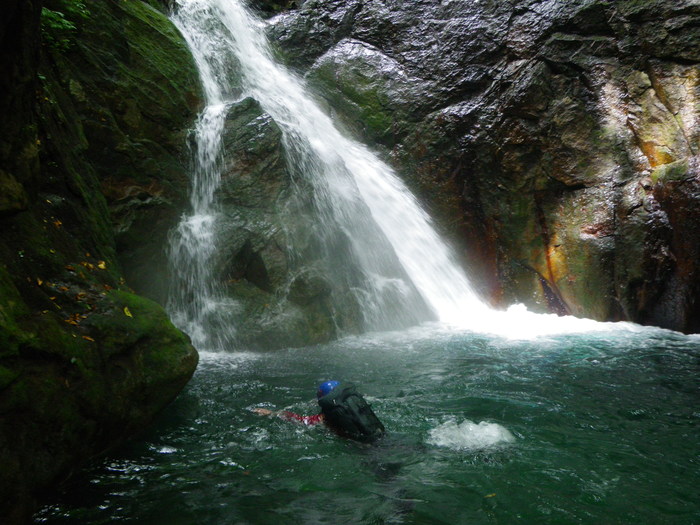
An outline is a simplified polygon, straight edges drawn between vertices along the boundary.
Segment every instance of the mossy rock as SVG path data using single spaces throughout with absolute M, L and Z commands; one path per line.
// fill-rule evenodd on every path
M 10 174 L 0 170 L 0 215 L 14 213 L 24 210 L 28 207 L 29 201 L 28 196 L 22 185 Z
M 186 145 L 186 138 L 203 100 L 199 78 L 193 59 L 181 35 L 163 12 L 139 0 L 128 0 L 117 2 L 88 2 L 89 20 L 80 22 L 73 46 L 64 51 L 47 49 L 42 67 L 42 157 L 47 168 L 57 176 L 69 171 L 71 180 L 81 193 L 94 193 L 94 182 L 105 196 L 112 222 L 106 226 L 116 232 L 121 264 L 132 287 L 158 300 L 165 301 L 167 275 L 160 270 L 168 265 L 164 254 L 169 230 L 175 225 L 188 199 L 189 187 L 189 155 Z M 98 210 L 97 216 L 108 217 L 107 213 Z M 98 179 L 89 179 L 88 172 L 96 174 Z
M 664 184 L 670 182 L 680 182 L 686 179 L 692 178 L 694 176 L 691 172 L 688 160 L 682 160 L 660 166 L 653 170 L 650 177 L 652 183 L 657 184 L 657 183 Z
M 129 184 L 150 184 L 163 178 L 163 201 L 175 209 L 185 198 L 187 183 L 184 137 L 199 104 L 198 76 L 188 51 L 178 32 L 163 14 L 138 0 L 99 2 L 87 2 L 91 18 L 76 26 L 73 43 L 66 50 L 44 45 L 40 72 L 30 71 L 37 88 L 32 87 L 33 112 L 40 119 L 30 146 L 17 152 L 17 161 L 28 165 L 40 159 L 36 177 L 22 176 L 22 172 L 0 165 L 0 186 L 5 189 L 0 216 L 0 389 L 0 519 L 2 523 L 28 522 L 39 498 L 86 462 L 142 430 L 182 389 L 196 368 L 197 354 L 186 336 L 176 329 L 160 306 L 129 291 L 117 257 L 115 230 L 128 222 L 110 215 L 109 205 L 130 200 Z M 116 174 L 121 177 L 120 198 L 106 190 Z
M 174 328 L 163 311 L 157 304 L 128 292 L 114 290 L 100 297 L 95 309 L 75 324 L 67 324 L 54 312 L 27 313 L 27 308 L 16 308 L 10 323 L 7 313 L 0 322 L 0 338 L 9 333 L 15 340 L 15 352 L 0 355 L 0 448 L 0 495 L 6 504 L 0 507 L 0 514 L 6 517 L 24 513 L 34 505 L 39 494 L 94 457 L 120 444 L 146 426 L 182 389 L 193 373 L 197 363 L 197 354 L 186 336 Z
M 347 127 L 371 141 L 391 146 L 406 134 L 417 114 L 423 112 L 428 101 L 427 92 L 420 79 L 408 77 L 401 64 L 367 43 L 349 40 L 345 40 L 317 60 L 306 77 L 310 84 L 328 103 L 334 112 Z

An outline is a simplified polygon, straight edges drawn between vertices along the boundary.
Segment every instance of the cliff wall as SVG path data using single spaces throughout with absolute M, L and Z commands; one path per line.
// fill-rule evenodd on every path
M 147 225 L 155 245 L 182 208 L 187 185 L 187 155 L 183 152 L 185 132 L 193 121 L 200 98 L 197 76 L 187 49 L 163 13 L 139 0 L 77 2 L 9 0 L 0 9 L 0 68 L 0 222 L 0 522 L 17 524 L 28 520 L 43 494 L 89 460 L 137 433 L 183 388 L 197 365 L 197 354 L 186 336 L 172 326 L 161 306 L 134 293 L 128 285 L 146 277 L 132 261 L 148 259 L 137 252 L 148 249 Z M 132 234 L 140 228 L 147 243 L 132 242 Z
M 268 33 L 290 65 L 305 74 L 320 98 L 326 100 L 338 119 L 354 132 L 379 145 L 426 204 L 444 232 L 461 251 L 485 297 L 497 306 L 521 301 L 536 310 L 575 314 L 600 320 L 627 320 L 691 332 L 699 332 L 700 196 L 699 152 L 700 92 L 699 68 L 700 6 L 692 0 L 615 1 L 599 0 L 532 0 L 490 1 L 309 0 L 272 18 Z M 254 3 L 267 12 L 286 6 L 260 0 Z

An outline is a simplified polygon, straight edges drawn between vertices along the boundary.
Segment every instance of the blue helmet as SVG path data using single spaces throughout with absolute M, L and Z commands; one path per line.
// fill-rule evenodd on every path
M 336 388 L 340 383 L 334 380 L 330 380 L 320 384 L 318 388 L 317 394 L 317 398 L 321 399 L 320 398 L 328 394 Z

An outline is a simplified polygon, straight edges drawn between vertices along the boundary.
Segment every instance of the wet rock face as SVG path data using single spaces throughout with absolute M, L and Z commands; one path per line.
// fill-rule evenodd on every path
M 141 2 L 85 2 L 90 15 L 72 19 L 73 29 L 41 19 L 41 3 L 30 1 L 6 1 L 0 9 L 1 64 L 4 72 L 0 81 L 0 269 L 0 523 L 28 523 L 40 497 L 90 459 L 119 444 L 145 427 L 182 389 L 196 368 L 197 355 L 188 338 L 172 325 L 160 305 L 136 295 L 127 287 L 117 254 L 116 229 L 120 245 L 141 220 L 141 231 L 154 233 L 155 216 L 164 217 L 178 213 L 186 194 L 186 163 L 177 159 L 184 146 L 184 131 L 193 121 L 198 103 L 196 74 L 186 49 L 162 14 Z M 69 9 L 79 3 L 47 0 L 42 5 L 49 10 Z M 152 210 L 147 219 L 136 215 Z
M 314 232 L 316 216 L 312 199 L 313 191 L 301 177 L 293 177 L 281 130 L 276 122 L 250 97 L 229 107 L 223 138 L 223 146 L 226 153 L 221 185 L 216 196 L 222 215 L 216 233 L 218 250 L 213 262 L 215 277 L 240 307 L 234 321 L 239 345 L 267 349 L 314 344 L 328 341 L 338 336 L 338 330 L 348 333 L 359 331 L 362 325 L 356 304 L 350 300 L 340 309 L 343 282 L 330 282 Z
M 47 90 L 62 91 L 71 107 L 63 109 L 67 118 L 80 120 L 83 130 L 80 146 L 91 165 L 99 173 L 101 191 L 106 197 L 116 238 L 119 261 L 131 287 L 164 305 L 168 284 L 166 246 L 168 232 L 175 225 L 188 202 L 190 187 L 190 160 L 186 145 L 187 134 L 202 103 L 198 75 L 186 45 L 177 31 L 161 12 L 141 1 L 125 3 L 88 5 L 92 18 L 102 21 L 84 23 L 74 46 L 45 67 L 58 75 L 45 74 Z
M 252 0 L 247 3 L 251 7 L 261 15 L 267 17 L 288 9 L 295 9 L 301 2 L 301 0 Z
M 444 231 L 458 246 L 486 296 L 497 305 L 521 301 L 536 309 L 563 312 L 600 319 L 625 319 L 687 331 L 697 330 L 698 276 L 697 229 L 686 228 L 699 217 L 697 156 L 700 152 L 700 68 L 700 6 L 691 0 L 620 1 L 578 0 L 570 2 L 532 0 L 494 1 L 309 1 L 271 20 L 268 33 L 290 65 L 305 73 L 310 84 L 345 126 L 381 148 L 431 209 Z

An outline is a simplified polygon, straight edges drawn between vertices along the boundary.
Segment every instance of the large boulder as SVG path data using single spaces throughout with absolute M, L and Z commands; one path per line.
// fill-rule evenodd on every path
M 456 244 L 483 295 L 496 305 L 522 301 L 537 310 L 567 313 L 603 320 L 624 319 L 686 331 L 698 330 L 698 230 L 686 228 L 700 215 L 697 193 L 699 141 L 699 58 L 700 6 L 690 0 L 610 1 L 605 0 L 484 2 L 308 0 L 298 8 L 272 19 L 267 32 L 291 66 L 305 72 L 311 88 L 329 102 L 338 119 L 355 134 L 375 144 L 398 169 L 432 212 L 444 234 Z
M 336 338 L 339 329 L 348 332 L 358 332 L 362 326 L 359 318 L 346 306 L 337 310 L 338 300 L 332 301 L 331 294 L 338 296 L 344 283 L 329 280 L 329 272 L 320 258 L 321 254 L 313 245 L 319 243 L 314 235 L 314 223 L 319 220 L 313 212 L 312 191 L 301 178 L 293 178 L 280 127 L 253 99 L 247 98 L 230 107 L 224 130 L 223 145 L 226 152 L 221 185 L 216 194 L 222 214 L 216 234 L 218 249 L 212 264 L 215 278 L 223 284 L 226 292 L 239 306 L 233 318 L 239 344 L 256 347 L 274 348 L 315 344 Z

